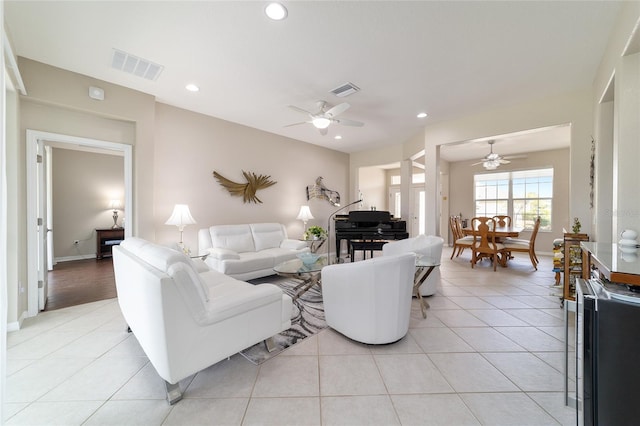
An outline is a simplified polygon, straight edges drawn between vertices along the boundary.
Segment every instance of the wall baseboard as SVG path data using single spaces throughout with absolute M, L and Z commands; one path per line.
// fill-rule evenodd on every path
M 97 255 L 93 254 L 88 254 L 90 255 L 82 255 L 72 256 L 60 257 L 54 258 L 54 263 L 60 262 L 73 261 L 78 260 L 95 259 Z
M 20 330 L 22 324 L 24 320 L 27 316 L 27 311 L 23 311 L 23 312 L 20 316 L 19 320 L 15 322 L 7 323 L 7 332 L 17 331 Z

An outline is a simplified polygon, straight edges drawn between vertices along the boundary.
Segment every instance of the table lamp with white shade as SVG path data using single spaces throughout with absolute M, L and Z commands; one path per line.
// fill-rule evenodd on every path
M 301 205 L 299 213 L 297 217 L 298 220 L 302 220 L 304 224 L 304 229 L 306 233 L 307 224 L 308 220 L 313 219 L 314 219 L 310 211 L 310 209 L 308 205 Z
M 167 225 L 173 225 L 177 226 L 180 233 L 180 239 L 179 244 L 182 248 L 183 244 L 183 231 L 185 226 L 193 224 L 197 224 L 195 220 L 192 216 L 189 209 L 188 205 L 184 204 L 175 204 L 173 212 L 169 219 L 164 223 Z

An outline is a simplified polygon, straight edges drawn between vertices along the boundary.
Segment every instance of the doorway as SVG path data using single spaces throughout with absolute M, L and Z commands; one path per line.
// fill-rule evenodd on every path
M 132 171 L 132 145 L 32 130 L 27 130 L 27 223 L 31 225 L 27 227 L 28 273 L 28 316 L 34 316 L 43 309 L 47 291 L 46 282 L 48 270 L 47 265 L 47 238 L 50 230 L 47 220 L 47 201 L 45 187 L 47 180 L 46 166 L 44 150 L 45 146 L 52 144 L 70 149 L 106 150 L 120 153 L 124 160 L 124 206 L 123 217 L 128 225 L 125 229 L 125 237 L 133 235 Z
M 410 213 L 412 217 L 412 235 L 415 236 L 420 235 L 425 233 L 425 211 L 426 205 L 424 185 L 420 186 L 412 186 L 413 196 L 410 202 Z

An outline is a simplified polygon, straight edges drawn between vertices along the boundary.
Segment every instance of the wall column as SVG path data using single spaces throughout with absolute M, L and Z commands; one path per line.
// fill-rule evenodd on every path
M 440 177 L 439 156 L 440 147 L 429 143 L 425 140 L 425 230 L 425 235 L 440 235 L 440 207 L 441 198 L 438 189 L 440 185 L 439 180 Z
M 412 174 L 413 168 L 411 160 L 405 159 L 401 161 L 401 187 L 400 191 L 401 197 L 401 216 L 407 223 L 407 232 L 411 233 L 412 218 L 410 209 L 412 193 L 411 189 L 412 183 Z
M 608 101 L 598 105 L 596 109 L 597 113 L 595 137 L 595 171 L 594 194 L 594 203 L 592 211 L 593 225 L 592 240 L 605 243 L 615 242 L 618 240 L 612 238 L 613 228 L 612 224 L 613 196 L 612 186 L 613 174 L 612 166 L 613 162 L 613 127 L 614 105 L 614 101 Z

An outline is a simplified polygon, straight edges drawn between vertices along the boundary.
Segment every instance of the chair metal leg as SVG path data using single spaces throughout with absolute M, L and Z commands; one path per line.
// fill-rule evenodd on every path
M 182 393 L 178 383 L 174 384 L 169 383 L 165 379 L 165 384 L 167 396 L 167 400 L 170 405 L 174 405 L 182 399 Z
M 276 348 L 276 346 L 273 337 L 269 337 L 269 338 L 264 340 L 264 343 L 266 348 L 268 352 L 273 352 Z

